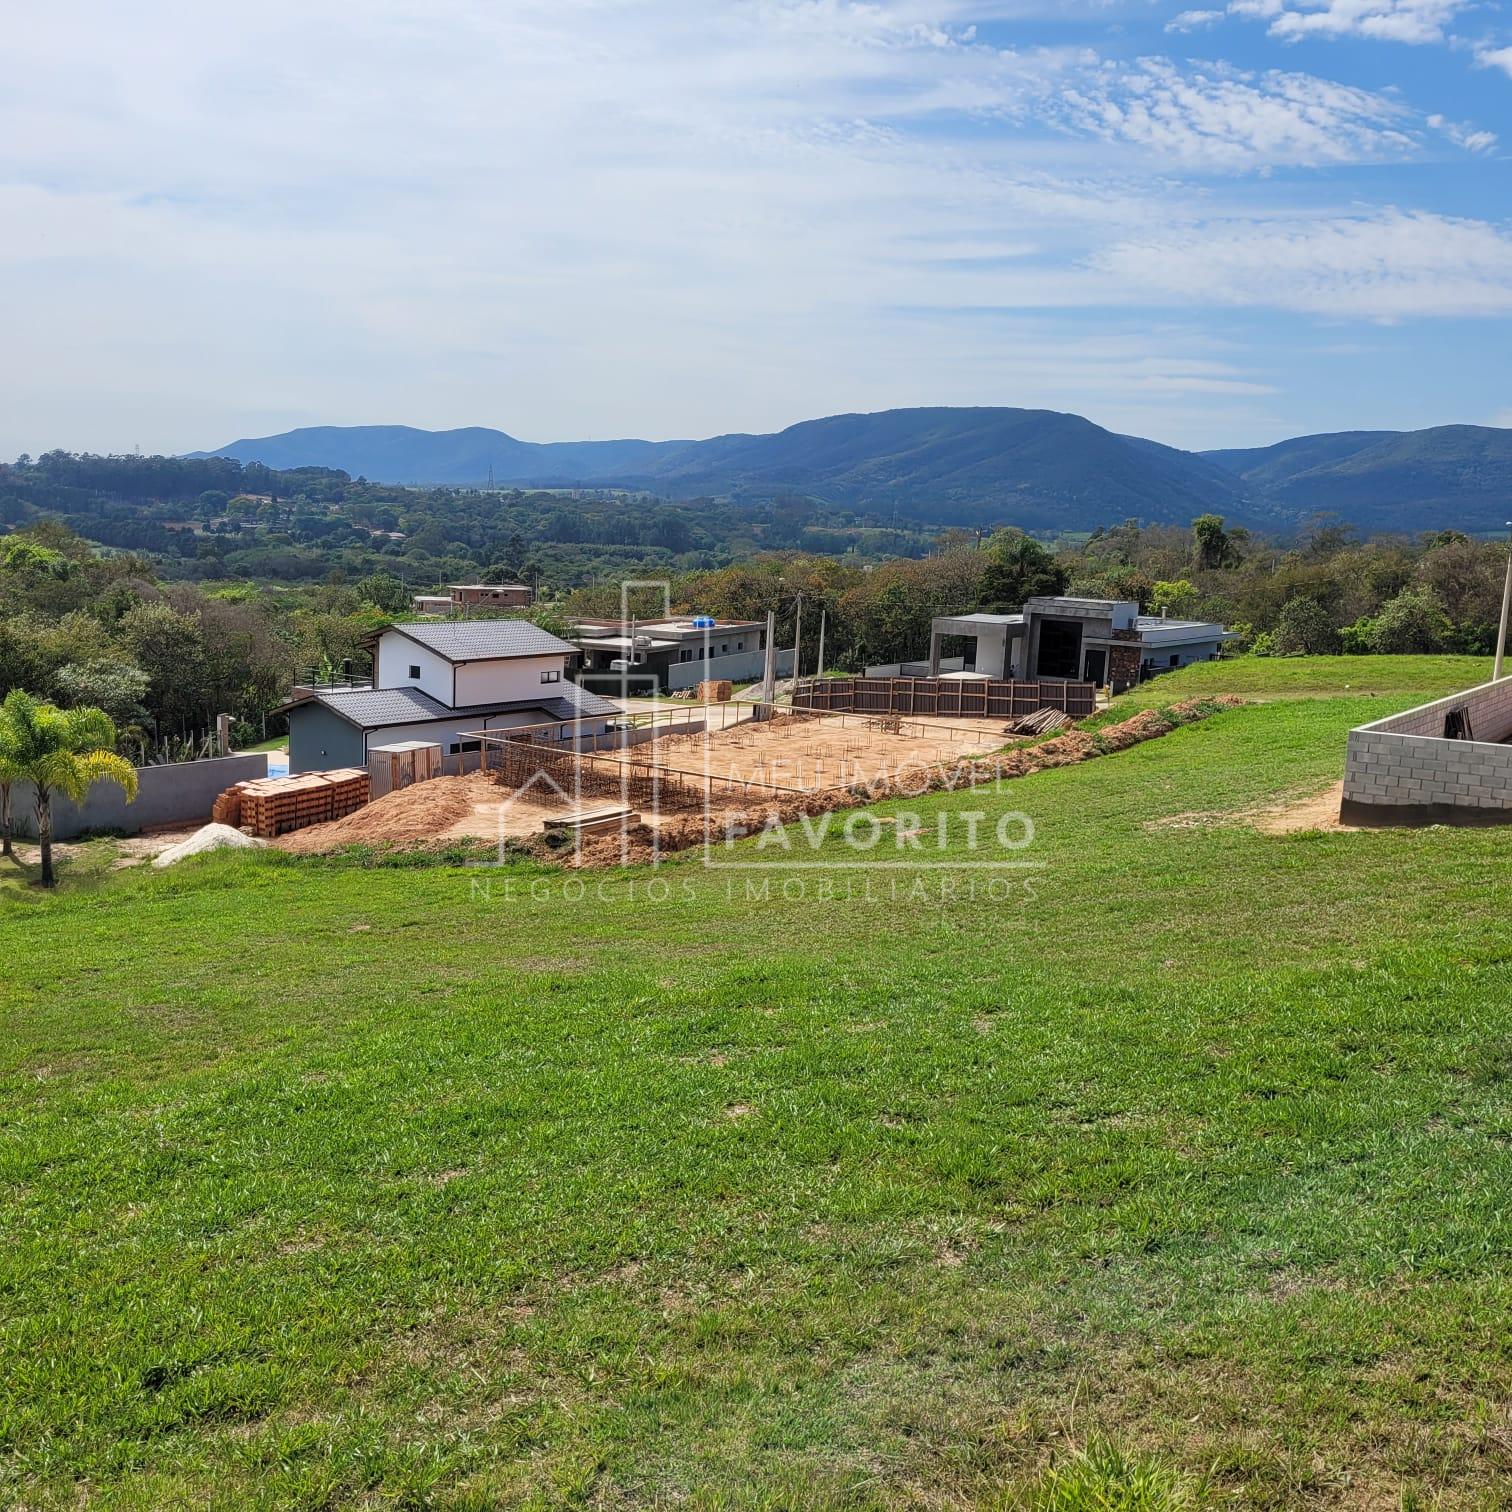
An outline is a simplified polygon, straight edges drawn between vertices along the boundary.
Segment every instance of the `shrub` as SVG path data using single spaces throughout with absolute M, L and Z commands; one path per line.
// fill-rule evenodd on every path
M 1432 589 L 1405 589 L 1385 605 L 1372 627 L 1369 638 L 1370 649 L 1378 654 L 1423 654 L 1441 651 L 1452 628 L 1439 596 Z
M 1274 632 L 1275 652 L 1280 655 L 1311 655 L 1336 654 L 1340 647 L 1340 637 L 1330 615 L 1316 599 L 1299 597 L 1289 601 L 1282 609 Z

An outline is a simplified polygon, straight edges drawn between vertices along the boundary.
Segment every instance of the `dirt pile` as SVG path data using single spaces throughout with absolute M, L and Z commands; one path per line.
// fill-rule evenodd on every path
M 342 819 L 309 827 L 278 838 L 279 848 L 298 854 L 318 854 L 353 845 L 386 845 L 402 849 L 432 843 L 483 803 L 497 802 L 498 790 L 485 773 L 474 773 L 466 776 L 437 778 L 386 794 Z

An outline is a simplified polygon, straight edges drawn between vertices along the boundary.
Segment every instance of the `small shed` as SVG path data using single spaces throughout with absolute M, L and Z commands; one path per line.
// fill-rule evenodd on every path
M 374 800 L 388 793 L 442 775 L 442 748 L 440 744 L 421 741 L 409 741 L 370 747 L 368 765 L 371 796 Z

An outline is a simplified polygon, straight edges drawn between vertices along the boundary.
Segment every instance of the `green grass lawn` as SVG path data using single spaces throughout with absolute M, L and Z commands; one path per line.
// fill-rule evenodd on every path
M 1177 688 L 1184 697 L 1228 692 L 1253 700 L 1304 697 L 1336 697 L 1344 694 L 1371 695 L 1391 699 L 1398 708 L 1405 697 L 1410 702 L 1428 700 L 1490 681 L 1493 663 L 1489 657 L 1447 656 L 1345 656 L 1273 658 L 1244 656 L 1222 661 L 1196 664 L 1155 678 L 1115 700 L 1115 705 L 1142 706 L 1167 700 Z
M 59 847 L 55 851 L 55 865 L 60 883 L 75 893 L 94 890 L 111 879 L 113 865 L 118 855 L 118 843 L 110 837 L 99 837 Z M 30 840 L 17 840 L 15 855 L 0 858 L 0 903 L 25 901 L 35 896 L 39 886 L 40 866 L 36 844 Z
M 1003 786 L 882 806 L 946 822 L 958 861 L 964 812 L 1030 814 L 1036 871 L 996 874 L 866 865 L 800 872 L 773 846 L 736 851 L 760 870 L 710 873 L 686 855 L 650 874 L 368 866 L 243 854 L 120 873 L 96 889 L 4 902 L 6 1033 L 0 1041 L 0 1500 L 23 1504 L 841 1507 L 1502 1506 L 1512 1470 L 1509 1215 L 1512 1204 L 1512 942 L 1506 830 L 1261 834 L 1231 816 L 1335 781 L 1350 725 L 1429 695 L 1411 666 L 1401 693 L 1281 699 L 1217 716 L 1130 751 Z M 857 859 L 832 837 L 818 858 Z

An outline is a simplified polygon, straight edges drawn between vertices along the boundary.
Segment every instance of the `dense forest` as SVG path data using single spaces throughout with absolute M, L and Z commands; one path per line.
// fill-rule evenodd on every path
M 477 576 L 523 578 L 559 591 L 606 575 L 666 574 L 721 566 L 762 550 L 791 550 L 880 561 L 895 556 L 921 556 L 929 550 L 934 530 L 816 504 L 802 497 L 781 497 L 756 505 L 709 499 L 671 500 L 609 491 L 429 488 L 373 484 L 324 467 L 278 471 L 222 458 L 102 457 L 53 452 L 0 467 L 0 529 L 51 518 L 107 548 L 154 554 L 164 579 L 210 583 L 235 579 L 317 582 L 389 572 L 414 591 Z

